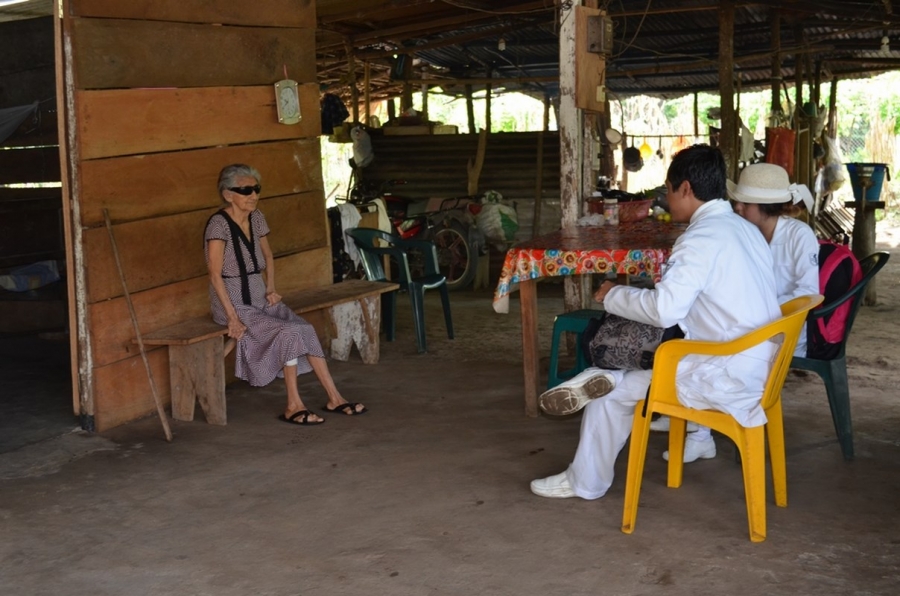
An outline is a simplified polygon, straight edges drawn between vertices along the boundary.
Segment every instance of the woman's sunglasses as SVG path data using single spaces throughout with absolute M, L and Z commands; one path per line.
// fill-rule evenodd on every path
M 257 185 L 251 186 L 231 187 L 227 189 L 243 196 L 248 196 L 254 193 L 259 194 L 261 190 L 261 185 L 257 184 Z

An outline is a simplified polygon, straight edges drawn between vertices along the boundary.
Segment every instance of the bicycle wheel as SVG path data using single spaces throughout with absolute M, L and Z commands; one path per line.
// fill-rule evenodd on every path
M 462 289 L 469 286 L 475 277 L 477 265 L 477 257 L 468 242 L 468 231 L 464 225 L 456 221 L 451 221 L 445 226 L 432 230 L 431 238 L 435 245 L 438 255 L 439 270 L 447 279 L 448 290 L 453 291 Z

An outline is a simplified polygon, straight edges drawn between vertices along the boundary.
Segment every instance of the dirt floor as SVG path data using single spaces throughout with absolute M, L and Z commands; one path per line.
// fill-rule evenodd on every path
M 397 342 L 383 344 L 380 364 L 331 363 L 336 381 L 348 399 L 364 401 L 372 411 L 359 418 L 330 415 L 322 427 L 292 427 L 275 420 L 284 405 L 281 382 L 258 390 L 241 383 L 228 386 L 228 426 L 207 426 L 200 412 L 194 423 L 173 422 L 174 442 L 165 443 L 158 419 L 150 417 L 99 436 L 67 431 L 73 420 L 59 423 L 51 437 L 32 434 L 17 446 L 8 441 L 0 451 L 0 595 L 136 595 L 653 595 L 889 595 L 900 591 L 900 375 L 896 339 L 900 334 L 900 233 L 879 230 L 880 247 L 892 250 L 892 260 L 878 277 L 878 305 L 861 310 L 848 350 L 857 459 L 844 463 L 836 441 L 822 383 L 817 377 L 791 375 L 784 392 L 788 470 L 789 508 L 776 508 L 769 493 L 767 542 L 749 543 L 740 467 L 727 440 L 718 436 L 719 457 L 686 466 L 684 486 L 675 490 L 665 488 L 665 436 L 652 436 L 635 534 L 620 533 L 626 456 L 619 457 L 617 480 L 607 496 L 597 501 L 541 499 L 528 492 L 529 480 L 564 470 L 578 441 L 579 417 L 557 420 L 524 417 L 517 297 L 513 297 L 510 316 L 492 312 L 489 293 L 464 292 L 452 296 L 457 339 L 447 340 L 436 295 L 427 302 L 429 354 L 417 355 L 408 307 L 401 299 Z M 553 314 L 562 311 L 561 285 L 540 285 L 541 331 L 546 357 Z M 326 398 L 309 375 L 300 382 L 309 405 L 317 409 Z M 57 388 L 47 388 L 63 406 L 71 398 Z M 18 420 L 41 426 L 19 407 Z M 27 363 L 17 361 L 2 371 L 25 370 Z M 16 434 L 15 427 L 3 422 L 4 435 Z M 24 374 L 37 387 L 40 372 Z

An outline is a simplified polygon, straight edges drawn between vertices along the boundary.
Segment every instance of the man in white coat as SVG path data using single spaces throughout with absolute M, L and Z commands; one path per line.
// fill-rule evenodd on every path
M 667 172 L 667 197 L 674 222 L 690 223 L 681 237 L 676 241 L 660 281 L 652 290 L 621 286 L 605 280 L 593 297 L 603 302 L 607 312 L 663 328 L 678 324 L 687 339 L 728 341 L 781 317 L 776 292 L 771 251 L 757 228 L 734 213 L 726 199 L 726 168 L 720 151 L 705 145 L 695 145 L 676 154 Z M 560 474 L 532 481 L 531 491 L 542 497 L 596 499 L 605 495 L 613 480 L 615 460 L 630 435 L 635 405 L 646 397 L 652 371 L 608 371 L 592 368 L 541 396 L 541 407 L 552 414 L 566 414 L 585 408 L 579 443 L 573 462 Z M 687 407 L 725 411 L 746 427 L 760 426 L 767 421 L 759 402 L 775 349 L 768 342 L 731 357 L 688 356 L 679 364 L 676 382 L 679 401 Z

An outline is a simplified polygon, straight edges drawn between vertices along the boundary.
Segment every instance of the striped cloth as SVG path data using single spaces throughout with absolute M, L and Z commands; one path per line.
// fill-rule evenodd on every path
M 234 244 L 224 211 L 219 211 L 208 220 L 204 236 L 204 252 L 208 263 L 209 256 L 208 241 L 216 239 L 226 243 L 222 273 L 228 295 L 240 319 L 248 329 L 237 344 L 235 375 L 255 386 L 266 386 L 277 377 L 283 378 L 283 365 L 294 358 L 298 358 L 297 375 L 312 371 L 306 356 L 325 357 L 313 327 L 281 302 L 273 306 L 268 305 L 265 296 L 266 291 L 264 271 L 248 274 L 251 304 L 243 305 L 240 274 Z M 257 210 L 251 214 L 251 238 L 240 242 L 238 249 L 249 273 L 255 269 L 246 245 L 255 253 L 257 263 L 264 268 L 265 262 L 259 240 L 270 231 L 263 214 Z M 227 316 L 211 283 L 209 289 L 212 316 L 215 322 L 227 326 Z

